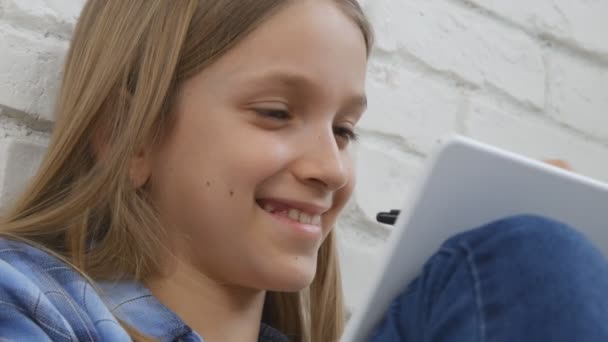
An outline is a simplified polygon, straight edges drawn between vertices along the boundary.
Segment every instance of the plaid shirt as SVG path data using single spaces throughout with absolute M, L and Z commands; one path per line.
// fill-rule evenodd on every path
M 185 324 L 178 316 L 163 305 L 144 287 L 137 283 L 131 282 L 97 284 L 95 288 L 70 267 L 61 261 L 38 249 L 24 243 L 0 239 L 0 341 L 130 341 L 130 337 L 114 317 L 118 317 L 144 334 L 162 341 L 202 342 L 203 338 Z M 286 336 L 269 326 L 261 324 L 259 342 L 288 342 Z

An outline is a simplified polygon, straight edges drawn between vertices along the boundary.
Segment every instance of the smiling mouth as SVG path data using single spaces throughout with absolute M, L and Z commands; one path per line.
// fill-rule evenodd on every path
M 273 215 L 283 218 L 288 219 L 295 222 L 307 225 L 311 225 L 319 227 L 321 226 L 321 215 L 309 213 L 307 213 L 299 209 L 291 207 L 282 203 L 259 200 L 258 199 L 257 203 L 263 210 Z

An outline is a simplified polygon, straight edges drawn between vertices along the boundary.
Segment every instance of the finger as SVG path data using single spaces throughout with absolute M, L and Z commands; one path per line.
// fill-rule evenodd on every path
M 573 169 L 569 163 L 563 160 L 557 159 L 551 159 L 547 160 L 544 160 L 545 163 L 561 168 L 566 170 L 573 171 Z

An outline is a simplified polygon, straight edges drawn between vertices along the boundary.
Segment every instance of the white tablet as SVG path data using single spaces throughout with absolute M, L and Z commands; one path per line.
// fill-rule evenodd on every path
M 347 324 L 342 342 L 364 342 L 382 318 L 391 301 L 421 272 L 424 264 L 446 239 L 458 233 L 504 217 L 520 214 L 537 214 L 553 218 L 580 229 L 608 256 L 608 185 L 550 165 L 499 149 L 464 137 L 454 136 L 441 145 L 432 155 L 407 207 L 401 211 L 387 245 L 386 252 L 371 287 Z

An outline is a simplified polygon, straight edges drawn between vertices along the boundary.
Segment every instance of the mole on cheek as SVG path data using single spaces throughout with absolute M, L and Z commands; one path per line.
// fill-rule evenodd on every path
M 234 191 L 231 190 L 229 193 L 231 197 L 234 196 Z
M 207 188 L 208 187 L 212 186 L 211 185 L 211 184 L 208 180 L 206 183 Z

